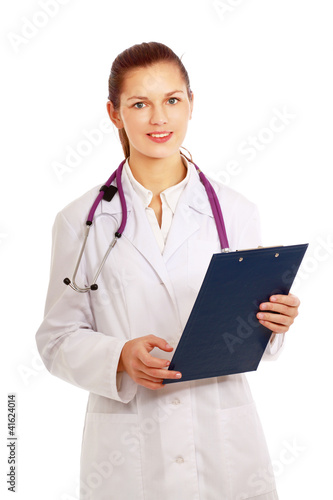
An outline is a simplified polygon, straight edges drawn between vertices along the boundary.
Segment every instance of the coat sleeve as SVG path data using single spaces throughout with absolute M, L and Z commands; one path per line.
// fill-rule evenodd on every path
M 262 244 L 261 241 L 261 231 L 259 211 L 255 205 L 249 212 L 248 218 L 241 231 L 237 245 L 238 249 L 254 248 Z M 285 333 L 281 334 L 272 334 L 269 343 L 268 343 L 262 358 L 264 360 L 275 360 L 279 356 L 282 351 L 282 346 L 284 345 L 285 337 Z
M 89 391 L 127 404 L 136 394 L 137 384 L 125 373 L 117 373 L 118 364 L 121 351 L 126 341 L 104 333 L 96 331 L 93 313 L 90 300 L 90 292 L 84 293 L 78 293 L 63 283 L 63 278 L 72 275 L 82 243 L 82 238 L 78 236 L 61 211 L 55 221 L 53 228 L 50 280 L 46 302 L 44 319 L 36 334 L 36 342 L 41 357 L 47 369 L 54 375 L 72 384 Z M 77 283 L 82 286 L 85 281 L 84 258 L 77 274 Z

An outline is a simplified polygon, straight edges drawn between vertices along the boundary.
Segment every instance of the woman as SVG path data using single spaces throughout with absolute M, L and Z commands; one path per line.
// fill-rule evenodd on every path
M 107 109 L 111 120 L 118 129 L 126 160 L 120 177 L 127 205 L 127 222 L 123 235 L 112 250 L 98 279 L 98 290 L 85 293 L 77 293 L 62 283 L 61 277 L 73 273 L 84 232 L 84 220 L 100 188 L 94 188 L 59 213 L 54 224 L 51 274 L 44 321 L 36 335 L 39 351 L 48 370 L 53 374 L 90 392 L 83 435 L 81 465 L 81 500 L 148 500 L 241 499 L 272 500 L 277 498 L 268 452 L 249 387 L 243 374 L 163 385 L 164 378 L 180 379 L 181 373 L 166 370 L 195 300 L 212 254 L 221 250 L 214 220 L 207 195 L 194 166 L 180 151 L 192 115 L 193 97 L 187 73 L 179 58 L 167 46 L 157 43 L 145 43 L 128 48 L 116 58 L 111 69 Z M 95 274 L 115 232 L 121 224 L 122 212 L 119 196 L 115 195 L 111 201 L 103 200 L 98 206 L 82 260 L 78 269 L 76 282 L 86 286 Z M 253 248 L 260 243 L 258 212 L 254 205 L 229 188 L 214 181 L 213 185 L 221 204 L 231 249 Z M 258 320 L 273 332 L 263 358 L 275 358 L 282 345 L 284 336 L 298 312 L 299 300 L 294 296 L 277 295 L 261 305 Z

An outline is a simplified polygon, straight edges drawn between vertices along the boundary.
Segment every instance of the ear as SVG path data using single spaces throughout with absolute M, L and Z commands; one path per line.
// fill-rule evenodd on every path
M 190 102 L 190 115 L 189 119 L 192 119 L 193 106 L 194 96 L 193 92 L 191 90 L 191 96 L 192 98 Z
M 121 129 L 124 127 L 123 122 L 120 115 L 120 112 L 115 110 L 112 102 L 111 101 L 107 101 L 106 108 L 107 106 L 107 111 L 112 122 L 116 127 L 116 128 Z

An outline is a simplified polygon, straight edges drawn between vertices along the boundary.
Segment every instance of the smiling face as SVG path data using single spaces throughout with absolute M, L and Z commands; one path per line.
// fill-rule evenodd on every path
M 108 106 L 109 116 L 118 129 L 124 128 L 129 140 L 131 157 L 168 158 L 174 155 L 179 155 L 179 149 L 185 137 L 193 106 L 193 99 L 189 99 L 186 85 L 178 67 L 174 63 L 160 62 L 152 65 L 131 70 L 126 74 L 120 98 L 120 107 L 117 111 L 113 109 L 112 102 Z

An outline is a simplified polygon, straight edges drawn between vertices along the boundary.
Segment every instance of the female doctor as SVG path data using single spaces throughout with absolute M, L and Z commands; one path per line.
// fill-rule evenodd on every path
M 48 370 L 53 374 L 89 392 L 82 445 L 80 500 L 239 500 L 243 499 L 270 500 L 278 498 L 266 443 L 247 381 L 243 374 L 163 385 L 164 378 L 182 379 L 180 373 L 166 370 L 194 303 L 212 254 L 222 250 L 209 200 L 194 164 L 180 152 L 192 114 L 193 97 L 187 72 L 179 58 L 166 45 L 152 42 L 130 47 L 117 57 L 112 66 L 109 82 L 108 115 L 118 130 L 126 159 L 120 177 L 112 182 L 119 190 L 110 201 L 102 199 L 96 209 L 84 252 L 76 273 L 77 287 L 88 287 L 123 219 L 124 206 L 119 195 L 121 185 L 125 197 L 127 221 L 122 236 L 113 247 L 98 278 L 98 289 L 79 293 L 63 283 L 62 278 L 73 274 L 84 235 L 88 213 L 100 189 L 96 187 L 66 207 L 58 214 L 54 225 L 51 273 L 44 320 L 36 335 L 39 352 Z M 212 183 L 221 205 L 230 249 L 241 249 L 258 246 L 260 242 L 259 220 L 256 206 L 230 188 L 216 182 Z M 263 358 L 275 358 L 283 343 L 284 337 L 298 312 L 299 300 L 291 294 L 272 296 L 269 302 L 261 304 L 257 319 L 273 333 Z

